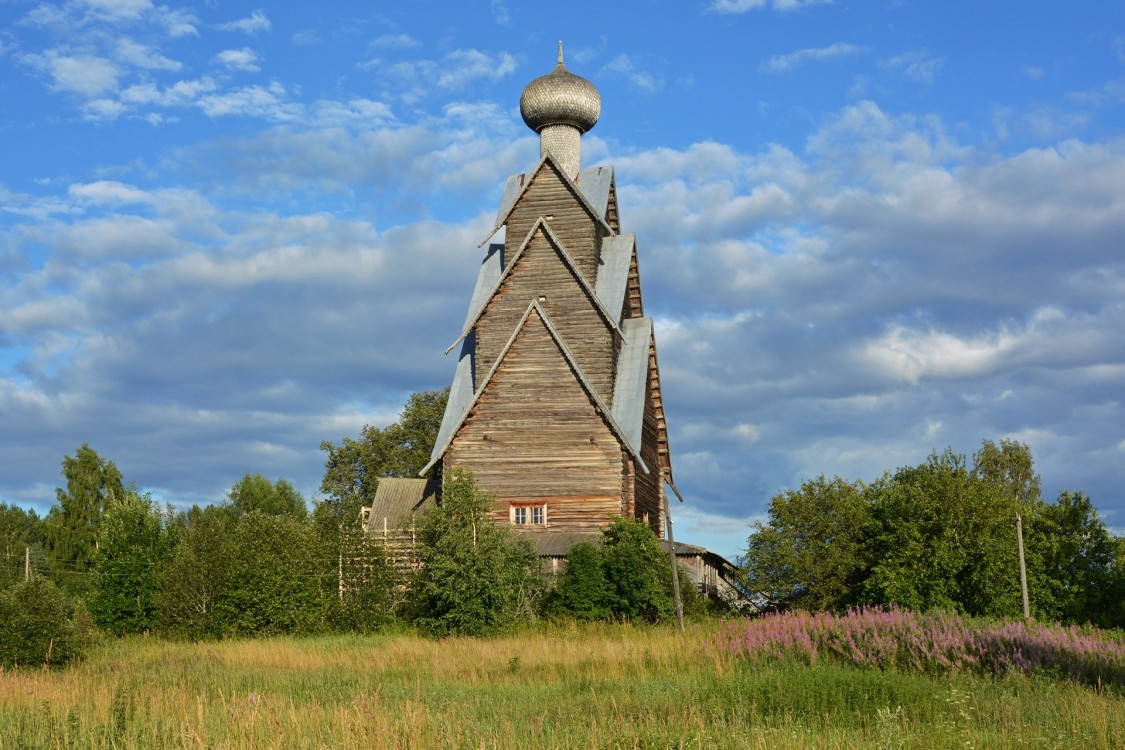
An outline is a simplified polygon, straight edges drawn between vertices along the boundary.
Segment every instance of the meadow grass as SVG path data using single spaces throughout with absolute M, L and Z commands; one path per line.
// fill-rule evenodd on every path
M 195 644 L 140 637 L 102 642 L 85 660 L 62 670 L 0 672 L 0 748 L 772 748 L 1125 748 L 1125 698 L 1114 688 L 1102 690 L 1042 675 L 985 676 L 967 672 L 936 674 L 865 668 L 822 660 L 809 664 L 787 657 L 752 658 L 723 649 L 719 626 L 708 623 L 681 635 L 671 629 L 618 625 L 548 626 L 503 638 L 428 640 L 409 634 L 230 641 Z

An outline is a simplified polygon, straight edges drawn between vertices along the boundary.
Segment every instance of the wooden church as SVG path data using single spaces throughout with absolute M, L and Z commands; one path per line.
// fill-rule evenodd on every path
M 480 487 L 496 497 L 494 520 L 533 530 L 596 531 L 619 515 L 646 520 L 661 533 L 664 486 L 672 476 L 652 319 L 644 316 L 635 236 L 620 231 L 613 168 L 580 168 L 581 137 L 600 117 L 600 95 L 592 83 L 566 70 L 560 47 L 559 63 L 552 73 L 533 80 L 523 91 L 519 105 L 525 123 L 540 135 L 541 159 L 529 173 L 508 177 L 495 225 L 482 246 L 504 229 L 504 243 L 488 245 L 462 330 L 453 346 L 461 348 L 447 407 L 431 461 L 423 472 L 463 467 L 472 471 Z
M 566 70 L 560 45 L 558 67 L 527 85 L 519 101 L 523 120 L 540 135 L 541 157 L 532 170 L 507 179 L 494 227 L 479 247 L 487 245 L 462 329 L 447 352 L 460 348 L 449 400 L 430 462 L 421 473 L 428 480 L 382 479 L 364 522 L 369 533 L 389 538 L 440 492 L 440 476 L 458 467 L 471 470 L 479 486 L 495 498 L 493 519 L 528 534 L 543 556 L 557 563 L 576 540 L 593 536 L 619 515 L 644 520 L 664 538 L 667 485 L 675 491 L 652 318 L 644 315 L 636 237 L 621 232 L 613 168 L 581 166 L 581 136 L 598 122 L 601 97 L 592 83 Z M 676 544 L 676 553 L 704 589 L 733 566 L 702 548 Z M 503 242 L 491 242 L 503 230 Z

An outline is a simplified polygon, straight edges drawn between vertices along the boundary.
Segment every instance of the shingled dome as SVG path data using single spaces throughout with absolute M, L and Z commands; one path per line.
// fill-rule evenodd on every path
M 550 125 L 570 125 L 585 133 L 595 125 L 600 114 L 601 101 L 599 92 L 591 82 L 568 71 L 563 63 L 561 41 L 558 64 L 552 72 L 535 79 L 524 88 L 520 100 L 520 112 L 527 126 L 537 132 Z

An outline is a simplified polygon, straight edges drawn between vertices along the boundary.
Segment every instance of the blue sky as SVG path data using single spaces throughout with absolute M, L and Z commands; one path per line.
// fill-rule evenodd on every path
M 536 4 L 500 0 L 461 3 L 159 4 L 146 0 L 76 0 L 61 3 L 2 0 L 0 9 L 0 500 L 48 509 L 63 458 L 87 441 L 142 488 L 174 503 L 217 502 L 246 471 L 287 478 L 313 498 L 323 470 L 319 445 L 391 421 L 410 391 L 446 386 L 455 364 L 441 352 L 457 334 L 505 176 L 533 166 L 539 145 L 517 114 L 521 88 L 554 66 L 556 39 L 564 39 L 568 68 L 594 82 L 603 96 L 602 120 L 583 140 L 583 163 L 615 165 L 624 230 L 637 233 L 647 312 L 655 317 L 677 479 L 689 502 L 677 509 L 678 536 L 734 555 L 773 494 L 822 473 L 869 481 L 948 446 L 970 456 L 984 439 L 1014 438 L 1031 445 L 1049 499 L 1064 488 L 1087 491 L 1111 528 L 1125 528 L 1125 3 L 807 2 L 796 0 Z

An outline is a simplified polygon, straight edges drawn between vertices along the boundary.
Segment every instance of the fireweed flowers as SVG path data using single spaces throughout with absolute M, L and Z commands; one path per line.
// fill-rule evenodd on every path
M 872 608 L 851 609 L 846 614 L 790 612 L 768 615 L 755 620 L 733 623 L 719 630 L 719 647 L 731 654 L 755 657 L 795 657 L 808 664 L 824 658 L 865 667 L 941 673 L 953 670 L 992 673 L 1043 671 L 1090 684 L 1125 686 L 1125 642 L 1096 629 L 1020 623 L 975 622 L 950 612 L 935 612 L 923 615 L 895 608 Z

